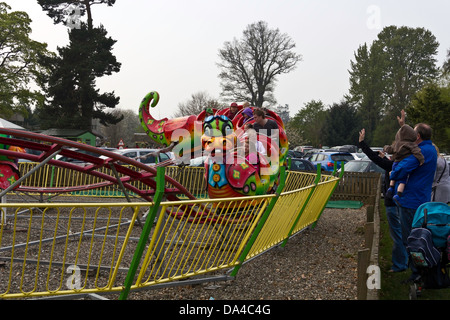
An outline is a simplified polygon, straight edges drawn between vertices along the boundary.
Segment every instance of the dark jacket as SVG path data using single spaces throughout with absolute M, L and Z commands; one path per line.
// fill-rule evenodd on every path
M 385 157 L 380 157 L 378 152 L 374 151 L 363 141 L 359 142 L 359 146 L 362 150 L 369 158 L 372 161 L 381 168 L 385 170 L 384 187 L 382 191 L 384 196 L 389 185 L 390 183 L 389 177 L 392 167 L 393 161 Z M 385 206 L 396 206 L 392 199 L 387 199 L 389 198 L 384 197 Z

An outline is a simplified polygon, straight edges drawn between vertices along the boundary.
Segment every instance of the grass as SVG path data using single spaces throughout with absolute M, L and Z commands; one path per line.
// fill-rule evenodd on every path
M 392 240 L 389 235 L 389 229 L 386 217 L 384 204 L 380 204 L 380 236 L 379 259 L 379 264 L 381 271 L 381 287 L 379 296 L 380 300 L 409 300 L 409 285 L 402 282 L 408 279 L 411 273 L 409 270 L 404 272 L 396 273 L 389 273 L 391 265 Z M 424 289 L 421 296 L 418 298 L 421 300 L 450 300 L 450 288 L 446 288 L 444 289 Z

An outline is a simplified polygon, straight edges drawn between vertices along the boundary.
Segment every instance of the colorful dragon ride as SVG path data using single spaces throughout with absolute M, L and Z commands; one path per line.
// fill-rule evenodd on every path
M 0 189 L 6 189 L 10 186 L 14 184 L 19 178 L 20 174 L 19 170 L 17 166 L 17 161 L 15 158 L 4 155 L 0 155 Z M 24 153 L 26 151 L 22 148 L 5 144 L 0 143 L 0 149 L 7 150 Z M 4 134 L 0 134 L 0 137 L 10 137 Z
M 177 162 L 188 164 L 191 159 L 205 155 L 205 177 L 210 198 L 223 198 L 269 194 L 275 192 L 280 178 L 280 166 L 285 166 L 288 144 L 284 125 L 279 115 L 272 111 L 267 111 L 266 118 L 276 121 L 279 129 L 277 138 L 267 136 L 262 133 L 256 133 L 256 139 L 262 143 L 267 153 L 258 152 L 256 161 L 248 157 L 244 145 L 249 142 L 249 136 L 244 130 L 244 123 L 247 119 L 243 116 L 244 106 L 238 106 L 238 114 L 231 120 L 225 115 L 230 108 L 218 110 L 213 108 L 213 115 L 206 115 L 205 109 L 198 115 L 193 115 L 171 119 L 166 118 L 159 120 L 154 119 L 150 112 L 150 107 L 154 108 L 158 104 L 160 95 L 153 90 L 145 96 L 139 107 L 139 119 L 146 132 L 152 140 L 173 151 Z M 251 118 L 246 123 L 254 123 L 255 119 Z M 250 143 L 256 143 L 256 141 L 250 139 Z

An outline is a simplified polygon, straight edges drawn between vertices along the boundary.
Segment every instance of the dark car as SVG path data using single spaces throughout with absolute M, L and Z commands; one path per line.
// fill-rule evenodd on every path
M 344 166 L 344 172 L 370 172 L 381 173 L 382 190 L 384 190 L 385 178 L 385 173 L 386 171 L 380 167 L 370 160 L 366 159 L 368 160 L 354 160 L 347 162 Z
M 341 162 L 346 163 L 355 159 L 352 154 L 347 152 L 319 152 L 311 155 L 310 160 L 317 170 L 317 166 L 320 162 L 321 168 L 324 171 L 333 171 L 335 162 L 338 170 L 341 166 Z
M 354 160 L 347 162 L 344 166 L 344 172 L 378 172 L 382 174 L 384 177 L 385 171 L 385 170 L 381 168 L 373 162 L 370 160 Z
M 299 151 L 293 150 L 288 150 L 288 152 L 287 157 L 296 158 L 301 158 L 303 155 L 303 153 Z
M 297 158 L 291 158 L 291 165 L 290 170 L 293 171 L 314 171 L 316 170 L 313 164 L 309 161 L 305 159 Z

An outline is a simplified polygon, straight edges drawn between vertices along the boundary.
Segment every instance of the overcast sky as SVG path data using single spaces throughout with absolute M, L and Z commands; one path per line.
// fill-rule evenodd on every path
M 93 5 L 93 17 L 95 25 L 103 24 L 111 37 L 117 41 L 114 47 L 114 53 L 122 66 L 120 72 L 98 80 L 97 84 L 101 91 L 114 91 L 120 98 L 119 108 L 130 109 L 137 113 L 140 101 L 148 92 L 156 90 L 160 93 L 160 102 L 153 112 L 154 118 L 172 117 L 181 102 L 187 102 L 194 93 L 205 92 L 213 98 L 220 99 L 218 52 L 226 42 L 241 38 L 243 32 L 249 24 L 262 20 L 267 22 L 270 27 L 290 36 L 296 45 L 295 51 L 302 55 L 302 60 L 291 73 L 279 76 L 275 92 L 278 105 L 289 104 L 291 117 L 310 100 L 322 100 L 326 106 L 339 102 L 348 91 L 350 61 L 354 59 L 354 52 L 364 43 L 371 44 L 383 27 L 391 25 L 426 28 L 434 34 L 440 44 L 437 57 L 439 66 L 443 63 L 450 45 L 450 0 L 397 0 L 393 1 L 335 0 L 117 0 L 115 6 Z M 50 50 L 56 51 L 57 46 L 68 45 L 68 28 L 62 25 L 54 25 L 35 0 L 1 0 L 6 2 L 15 10 L 26 11 L 32 20 L 32 39 L 48 44 Z

